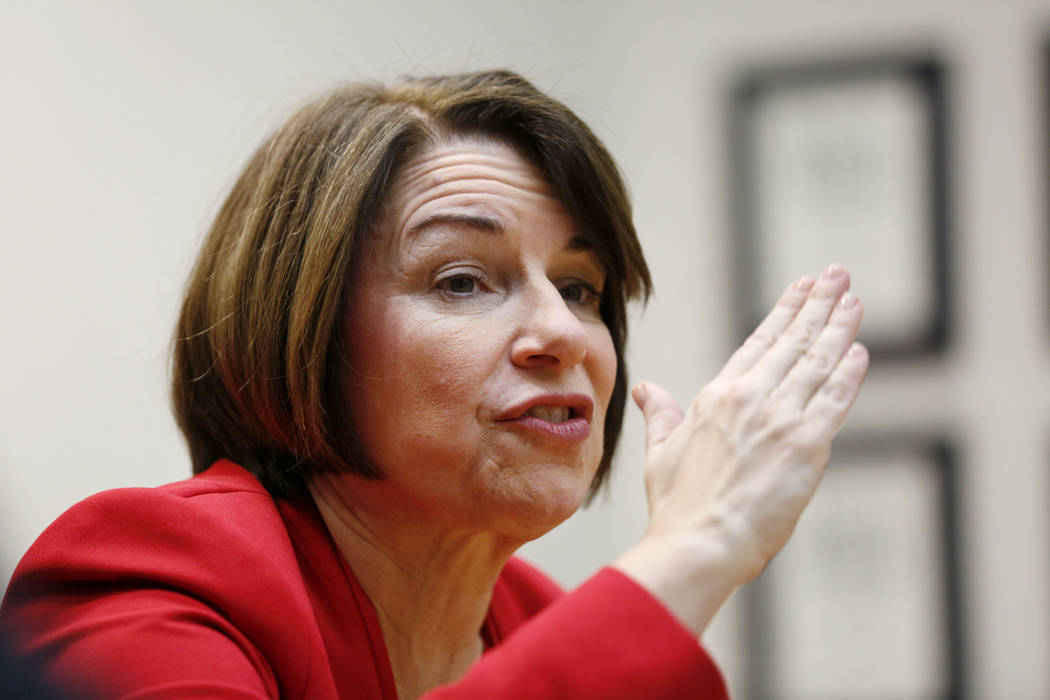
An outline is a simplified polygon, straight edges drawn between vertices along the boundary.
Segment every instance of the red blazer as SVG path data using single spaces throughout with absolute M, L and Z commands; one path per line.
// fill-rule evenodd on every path
M 104 697 L 167 698 L 328 698 L 396 699 L 395 685 L 375 609 L 333 543 L 312 501 L 274 500 L 245 469 L 222 460 L 195 478 L 158 488 L 122 489 L 101 493 L 71 508 L 41 535 L 17 567 L 0 610 L 0 625 L 12 632 L 21 651 L 42 664 L 57 679 L 75 680 L 76 688 Z M 716 667 L 692 636 L 662 604 L 627 577 L 608 567 L 568 595 L 533 567 L 513 558 L 498 578 L 482 633 L 488 647 L 482 659 L 458 682 L 432 690 L 426 698 L 727 698 L 724 683 Z

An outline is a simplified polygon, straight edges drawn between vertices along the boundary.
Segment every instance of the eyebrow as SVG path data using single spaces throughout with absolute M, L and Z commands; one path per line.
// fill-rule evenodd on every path
M 500 219 L 489 216 L 474 214 L 446 213 L 437 213 L 427 217 L 422 221 L 412 226 L 407 232 L 409 236 L 414 236 L 431 227 L 444 224 L 448 225 L 468 227 L 487 233 L 500 234 L 504 232 L 504 225 Z
M 445 212 L 430 215 L 422 221 L 409 228 L 407 232 L 408 236 L 414 237 L 429 228 L 440 225 L 447 225 L 468 227 L 488 234 L 501 234 L 506 230 L 502 221 L 496 217 L 479 214 L 469 214 Z M 576 235 L 571 238 L 566 247 L 566 250 L 594 252 L 594 246 L 586 237 Z

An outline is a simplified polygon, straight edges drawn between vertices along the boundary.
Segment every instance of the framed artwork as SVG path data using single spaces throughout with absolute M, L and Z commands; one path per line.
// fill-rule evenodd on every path
M 853 275 L 853 290 L 866 304 L 861 339 L 877 359 L 937 353 L 949 338 L 949 237 L 945 71 L 935 58 L 883 57 L 747 71 L 735 82 L 730 103 L 732 244 L 740 337 L 747 337 L 790 282 L 802 274 L 814 274 L 831 262 L 845 263 Z
M 1046 331 L 1050 336 L 1050 128 L 1050 70 L 1050 33 L 1043 39 L 1041 75 L 1042 110 L 1041 119 L 1042 128 L 1041 132 L 1043 157 L 1042 172 L 1044 197 L 1042 204 L 1042 213 L 1045 227 L 1043 241 L 1044 248 L 1042 259 L 1044 266 L 1044 271 L 1042 275 L 1047 312 L 1044 316 Z
M 750 665 L 747 674 L 748 695 L 756 700 L 872 700 L 957 699 L 962 697 L 963 642 L 960 617 L 956 481 L 953 451 L 945 441 L 936 437 L 868 435 L 837 440 L 825 478 L 785 548 L 746 592 L 747 630 Z

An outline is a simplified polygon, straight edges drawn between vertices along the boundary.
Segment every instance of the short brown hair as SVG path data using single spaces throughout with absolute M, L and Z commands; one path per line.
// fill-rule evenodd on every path
M 652 283 L 633 225 L 627 192 L 613 159 L 587 126 L 569 109 L 509 70 L 406 79 L 392 86 L 357 83 L 343 86 L 301 108 L 255 152 L 219 211 L 192 271 L 176 329 L 173 353 L 173 405 L 176 419 L 187 440 L 195 474 L 224 456 L 244 465 L 275 497 L 300 493 L 309 470 L 351 471 L 373 479 L 383 477 L 364 453 L 340 391 L 344 360 L 344 329 L 350 276 L 398 166 L 440 135 L 490 136 L 512 142 L 537 164 L 608 271 L 600 312 L 613 338 L 618 372 L 604 427 L 604 453 L 590 490 L 593 495 L 605 480 L 620 432 L 627 392 L 623 353 L 626 336 L 626 302 L 633 297 L 648 297 Z

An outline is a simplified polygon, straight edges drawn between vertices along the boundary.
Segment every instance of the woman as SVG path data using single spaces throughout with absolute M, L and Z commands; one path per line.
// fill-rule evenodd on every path
M 724 697 L 722 679 L 696 640 L 733 589 L 756 575 L 785 542 L 820 478 L 831 444 L 863 380 L 868 357 L 855 338 L 862 310 L 839 266 L 790 287 L 761 326 L 683 414 L 667 391 L 647 382 L 632 391 L 646 419 L 650 526 L 640 543 L 567 596 L 512 552 L 568 517 L 607 478 L 625 406 L 625 303 L 649 292 L 650 278 L 633 229 L 624 187 L 606 149 L 572 113 L 513 73 L 490 72 L 342 88 L 300 110 L 255 154 L 219 213 L 192 274 L 174 342 L 174 405 L 194 463 L 195 478 L 162 488 L 108 491 L 73 507 L 45 532 L 19 565 L 3 604 L 3 622 L 18 632 L 25 652 L 104 697 Z

